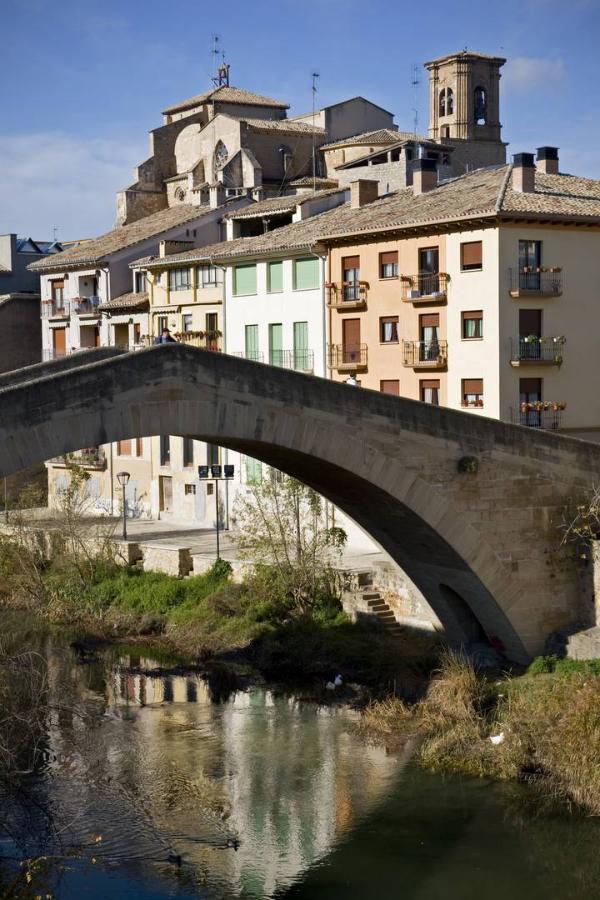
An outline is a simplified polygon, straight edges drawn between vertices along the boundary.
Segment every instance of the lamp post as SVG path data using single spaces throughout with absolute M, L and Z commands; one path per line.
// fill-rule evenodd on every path
M 219 482 L 230 480 L 234 477 L 234 465 L 227 464 L 227 465 L 198 466 L 198 475 L 199 479 L 205 481 L 212 480 L 215 486 L 216 524 L 216 556 L 217 562 L 220 558 L 220 539 L 219 516 Z
M 130 479 L 130 473 L 124 471 L 117 473 L 116 477 L 119 484 L 122 488 L 123 504 L 123 522 L 122 537 L 125 542 L 127 539 L 127 531 L 126 508 L 126 497 L 125 493 L 126 487 Z

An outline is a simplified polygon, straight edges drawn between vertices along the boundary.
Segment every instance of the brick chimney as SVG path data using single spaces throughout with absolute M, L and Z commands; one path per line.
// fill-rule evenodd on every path
M 224 204 L 225 200 L 225 188 L 220 181 L 209 186 L 209 204 L 210 208 L 214 209 Z
M 412 177 L 413 195 L 417 196 L 430 191 L 437 187 L 437 159 L 419 158 L 413 161 L 412 172 Z
M 529 153 L 516 153 L 513 158 L 512 188 L 517 192 L 523 192 L 527 193 L 535 191 L 535 167 L 533 154 Z
M 187 251 L 194 248 L 194 242 L 189 240 L 166 239 L 159 242 L 159 258 L 163 258 L 173 254 Z
M 537 148 L 537 158 L 536 167 L 539 172 L 546 174 L 559 174 L 559 159 L 558 148 L 549 146 L 546 146 Z
M 367 204 L 372 202 L 378 198 L 379 188 L 379 181 L 368 179 L 359 179 L 350 183 L 350 204 L 352 209 L 363 207 Z

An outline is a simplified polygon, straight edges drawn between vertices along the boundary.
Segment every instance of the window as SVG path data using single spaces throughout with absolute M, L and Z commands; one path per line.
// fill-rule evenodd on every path
M 193 329 L 193 315 L 190 313 L 184 313 L 182 316 L 182 328 L 183 332 L 191 332 Z
M 51 282 L 51 292 L 52 298 L 59 307 L 63 303 L 64 299 L 64 280 L 57 280 Z
M 486 91 L 483 87 L 479 86 L 474 89 L 474 116 L 475 124 L 482 125 L 486 123 L 487 119 L 487 95 Z
M 261 461 L 254 459 L 250 457 L 246 457 L 246 484 L 260 484 L 262 481 L 262 465 Z
M 462 387 L 462 407 L 483 407 L 483 379 L 463 379 L 461 383 Z
M 471 339 L 479 339 L 483 338 L 483 311 L 466 311 L 461 313 L 462 321 L 462 338 L 466 340 Z
M 135 455 L 140 458 L 143 454 L 143 439 L 141 438 L 136 438 L 135 441 Z
M 260 361 L 258 345 L 258 324 L 245 325 L 245 358 L 254 361 Z
M 398 396 L 399 396 L 399 380 L 380 380 L 380 392 Z
M 294 260 L 293 271 L 293 278 L 294 290 L 303 290 L 316 289 L 320 286 L 319 271 L 319 259 L 311 257 L 311 258 L 298 259 Z
M 229 156 L 228 150 L 222 140 L 219 140 L 215 146 L 214 157 L 214 168 L 215 172 L 224 167 L 228 160 Z
M 278 323 L 269 324 L 269 364 L 279 366 L 283 365 L 282 327 L 282 324 Z
M 440 383 L 439 379 L 432 379 L 428 380 L 420 380 L 420 397 L 421 401 L 435 405 L 439 405 L 439 401 Z
M 205 486 L 206 492 L 206 496 L 212 496 L 214 492 L 214 484 L 211 482 L 207 482 Z
M 447 88 L 446 95 L 446 115 L 453 115 L 453 92 L 452 88 Z
M 379 253 L 379 262 L 380 278 L 394 278 L 398 276 L 398 251 L 390 251 L 388 252 Z
M 204 287 L 215 286 L 223 281 L 220 277 L 221 271 L 215 266 L 202 266 L 198 268 L 198 284 Z
M 389 317 L 380 317 L 380 343 L 398 343 L 399 338 L 398 333 L 398 316 L 393 316 Z
M 482 270 L 482 241 L 475 241 L 473 242 L 464 242 L 460 244 L 461 260 L 461 271 Z
M 342 263 L 343 297 L 344 300 L 356 300 L 360 299 L 360 256 L 344 257 Z
M 184 290 L 189 289 L 191 285 L 190 274 L 190 268 L 175 268 L 170 270 L 168 274 L 169 278 L 169 289 L 172 291 Z
M 216 313 L 212 312 L 205 315 L 205 325 L 206 347 L 210 350 L 219 350 L 219 338 L 220 338 L 218 326 L 218 314 Z
M 117 441 L 117 456 L 131 456 L 131 440 Z
M 166 466 L 170 464 L 170 436 L 160 436 L 160 466 Z
M 308 343 L 308 322 L 293 322 L 293 368 L 300 371 L 307 371 L 312 368 Z
M 135 292 L 147 292 L 147 286 L 146 271 L 135 271 Z
M 234 267 L 233 278 L 233 292 L 235 296 L 255 295 L 257 292 L 256 269 L 256 264 L 243 264 Z
M 157 333 L 160 335 L 163 330 L 168 328 L 168 319 L 166 315 L 162 315 L 157 317 Z
M 183 437 L 183 467 L 189 467 L 193 466 L 194 462 L 194 443 L 192 438 L 188 437 Z
M 196 493 L 196 485 L 194 484 L 185 484 L 184 489 L 184 493 L 186 496 L 189 495 L 195 495 Z
M 208 443 L 206 446 L 207 456 L 207 465 L 210 466 L 214 465 L 218 465 L 220 461 L 220 449 L 218 445 Z
M 283 265 L 282 261 L 274 261 L 267 264 L 267 291 L 270 293 L 278 293 L 283 291 Z
M 439 96 L 439 117 L 445 117 L 446 113 L 446 89 L 441 89 Z

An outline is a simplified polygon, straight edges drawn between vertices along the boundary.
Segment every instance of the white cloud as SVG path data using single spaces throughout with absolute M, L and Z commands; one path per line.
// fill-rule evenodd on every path
M 508 88 L 517 90 L 530 88 L 534 84 L 542 83 L 554 86 L 565 79 L 566 71 L 562 58 L 515 57 L 507 61 L 503 74 L 503 84 Z
M 83 139 L 61 132 L 41 132 L 0 136 L 0 233 L 15 232 L 21 235 L 29 234 L 40 239 L 51 239 L 53 225 L 58 226 L 58 238 L 69 239 L 94 235 L 112 228 L 115 218 L 115 192 L 131 183 L 133 167 L 145 157 L 143 142 L 135 144 L 113 139 Z

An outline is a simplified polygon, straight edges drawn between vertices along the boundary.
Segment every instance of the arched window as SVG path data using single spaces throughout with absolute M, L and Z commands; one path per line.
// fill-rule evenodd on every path
M 439 100 L 439 117 L 445 117 L 446 113 L 446 90 L 445 88 L 440 91 Z
M 483 87 L 479 86 L 474 89 L 474 116 L 475 124 L 479 125 L 486 124 L 487 118 L 487 92 Z
M 453 92 L 452 88 L 447 88 L 446 93 L 446 115 L 453 115 Z
M 220 139 L 215 146 L 214 155 L 214 167 L 216 171 L 222 168 L 227 163 L 229 154 L 227 149 L 224 143 Z

